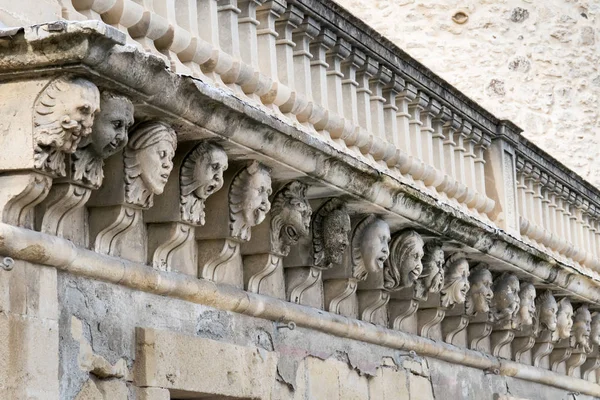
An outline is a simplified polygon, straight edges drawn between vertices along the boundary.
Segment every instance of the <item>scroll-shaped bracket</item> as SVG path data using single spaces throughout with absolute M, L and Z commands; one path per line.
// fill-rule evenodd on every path
M 52 179 L 45 175 L 33 172 L 28 172 L 24 173 L 17 173 L 0 176 L 0 186 L 2 189 L 0 192 L 0 209 L 3 222 L 13 225 L 33 229 L 34 221 L 34 217 L 33 213 L 35 206 L 42 202 L 48 194 L 52 184 Z
M 572 355 L 567 359 L 565 364 L 566 368 L 566 374 L 569 376 L 574 376 L 576 369 L 584 364 L 587 358 L 587 353 L 577 350 L 573 350 Z
M 517 337 L 513 340 L 512 345 L 512 357 L 515 362 L 522 362 L 524 354 L 533 348 L 536 343 L 536 338 L 532 336 L 524 336 L 520 337 Z
M 468 345 L 471 350 L 486 351 L 486 349 L 481 345 L 483 340 L 489 337 L 492 332 L 493 326 L 492 322 L 478 322 L 474 323 L 471 321 L 467 329 Z
M 435 329 L 441 323 L 444 318 L 446 314 L 446 309 L 439 307 L 441 308 L 431 308 L 419 311 L 417 316 L 418 322 L 418 332 L 420 336 L 425 337 L 432 339 L 435 339 L 434 335 Z
M 504 349 L 512 343 L 515 337 L 515 331 L 508 329 L 503 330 L 494 330 L 491 335 L 491 344 L 492 354 L 496 357 L 501 357 Z
M 456 316 L 446 316 L 442 322 L 442 339 L 447 343 L 451 344 L 455 344 L 455 339 L 457 334 L 465 330 L 469 324 L 469 317 L 465 315 L 458 315 Z
M 83 246 L 87 246 L 87 236 L 84 206 L 90 197 L 91 189 L 76 184 L 68 183 L 59 183 L 54 185 L 49 195 L 37 210 L 42 216 L 41 228 L 39 229 L 44 233 L 65 238 Z
M 388 304 L 389 309 L 390 327 L 395 330 L 403 331 L 412 333 L 412 327 L 408 326 L 407 322 L 417 311 L 420 303 L 414 299 L 409 299 L 403 300 L 392 298 Z M 414 333 L 416 334 L 416 329 Z
M 589 355 L 585 361 L 581 366 L 580 371 L 581 369 L 581 377 L 586 380 L 590 380 L 593 375 L 595 379 L 595 373 L 600 367 L 600 356 L 597 347 L 594 352 Z
M 556 345 L 550 355 L 550 359 L 549 359 L 551 371 L 558 372 L 561 364 L 566 362 L 571 356 L 573 352 L 573 348 L 568 345 L 568 340 L 563 340 Z
M 285 297 L 283 284 L 284 280 L 282 265 L 282 257 L 271 253 L 265 253 L 243 256 L 244 272 L 244 284 L 247 291 L 263 294 L 282 299 Z M 268 279 L 274 277 L 277 279 Z
M 378 325 L 388 327 L 388 308 L 387 306 L 390 299 L 390 295 L 387 291 L 375 289 L 376 290 L 369 290 L 359 291 L 358 293 L 359 315 L 361 320 Z
M 357 281 L 353 279 L 332 279 L 332 280 L 323 281 L 324 289 L 325 310 L 352 318 L 358 318 L 359 314 L 357 296 L 356 298 Z
M 321 276 L 322 271 L 313 267 L 307 268 L 291 268 L 286 271 L 286 297 L 291 302 L 311 306 L 317 308 L 323 308 L 322 292 L 323 292 Z

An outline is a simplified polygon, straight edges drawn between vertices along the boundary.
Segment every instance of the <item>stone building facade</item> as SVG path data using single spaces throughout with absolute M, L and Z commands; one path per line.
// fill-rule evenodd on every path
M 499 119 L 333 2 L 317 0 L 47 0 L 0 5 L 0 128 L 0 394 L 6 399 L 249 400 L 323 399 L 418 400 L 451 399 L 600 399 L 600 192 L 526 139 L 516 124 Z

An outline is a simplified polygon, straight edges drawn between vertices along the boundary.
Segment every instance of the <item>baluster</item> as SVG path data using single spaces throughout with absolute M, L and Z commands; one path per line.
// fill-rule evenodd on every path
M 401 149 L 413 158 L 411 149 L 410 126 L 410 121 L 409 104 L 415 99 L 417 94 L 416 87 L 407 82 L 403 91 L 396 96 L 396 105 L 398 109 L 396 117 L 397 126 L 399 131 L 399 140 L 398 142 Z
M 557 203 L 556 196 L 554 190 L 556 183 L 552 178 L 549 178 L 549 182 L 548 182 L 545 195 L 549 200 L 547 212 L 548 212 L 548 225 L 550 232 L 550 240 L 548 244 L 552 251 L 557 252 L 558 242 L 560 238 L 559 233 Z
M 529 222 L 527 213 L 526 202 L 527 204 L 525 191 L 527 187 L 525 184 L 525 179 L 522 160 L 517 160 L 517 195 L 518 211 L 520 218 L 520 231 L 521 235 L 526 235 L 528 230 Z
M 313 57 L 312 61 L 310 62 L 311 68 L 311 73 L 312 91 L 313 97 L 316 103 L 326 108 L 328 104 L 327 70 L 328 66 L 326 61 L 327 57 L 326 54 L 334 45 L 336 41 L 336 35 L 330 30 L 326 28 L 322 28 L 319 34 L 310 44 L 310 51 Z
M 542 239 L 543 243 L 547 248 L 551 248 L 552 232 L 552 228 L 550 218 L 550 201 L 548 193 L 548 186 L 549 178 L 547 174 L 543 173 L 541 175 L 541 184 L 542 182 L 541 192 L 542 200 L 541 198 L 542 208 L 542 225 L 544 229 L 544 236 Z
M 238 39 L 240 55 L 242 61 L 258 70 L 259 66 L 258 61 L 258 52 L 257 29 L 259 22 L 257 18 L 257 8 L 264 3 L 264 0 L 238 0 L 238 5 L 240 12 L 238 19 Z
M 574 239 L 574 246 L 575 252 L 572 258 L 577 262 L 581 263 L 585 258 L 585 246 L 584 242 L 583 219 L 583 205 L 581 197 L 577 197 L 573 204 L 573 215 L 574 217 L 573 221 Z
M 541 193 L 542 188 L 541 179 L 541 172 L 537 169 L 532 170 L 532 182 L 531 182 L 533 189 L 532 203 L 533 207 L 533 217 L 535 224 L 534 239 L 540 243 L 545 234 L 544 230 L 543 219 L 543 202 L 542 204 L 543 197 Z
M 370 109 L 372 128 L 371 134 L 383 140 L 386 140 L 386 128 L 384 122 L 384 109 L 386 101 L 385 97 L 383 95 L 383 88 L 392 81 L 392 73 L 388 68 L 381 64 L 377 72 L 369 81 L 369 87 L 372 94 L 370 98 Z
M 398 108 L 396 104 L 396 97 L 405 88 L 405 81 L 394 73 L 389 83 L 383 89 L 382 94 L 385 100 L 383 108 L 384 116 L 384 132 L 386 141 L 392 145 L 396 149 L 393 157 L 388 162 L 388 166 L 392 168 L 396 167 L 400 170 L 405 170 L 410 168 L 408 154 L 401 149 L 401 137 L 397 121 Z
M 344 61 L 341 66 L 344 77 L 342 84 L 342 91 L 344 99 L 344 110 L 343 114 L 345 118 L 351 121 L 355 125 L 359 125 L 358 108 L 358 90 L 359 84 L 357 81 L 357 70 L 363 66 L 366 61 L 366 55 L 361 51 L 353 47 L 351 54 Z
M 456 145 L 454 149 L 455 153 L 455 160 L 457 179 L 464 187 L 464 188 L 461 194 L 457 199 L 460 203 L 466 203 L 470 196 L 467 178 L 467 171 L 465 161 L 465 151 L 466 153 L 465 143 L 471 132 L 472 126 L 469 122 L 463 119 L 460 127 L 457 132 L 456 139 Z
M 341 38 L 338 38 L 336 43 L 326 55 L 326 61 L 328 65 L 327 76 L 328 100 L 328 109 L 342 116 L 344 115 L 344 111 L 343 84 L 342 62 L 350 55 L 351 47 L 347 41 Z
M 489 199 L 486 193 L 485 181 L 486 183 L 485 174 L 485 164 L 486 162 L 484 156 L 485 151 L 487 150 L 491 143 L 491 139 L 487 134 L 482 134 L 481 138 L 474 147 L 475 156 L 474 163 L 476 184 L 475 188 L 478 194 L 477 196 L 479 200 L 476 205 L 477 210 L 486 214 L 492 211 L 494 207 L 494 203 L 493 200 Z
M 310 44 L 319 32 L 320 28 L 316 21 L 310 17 L 305 17 L 302 23 L 292 33 L 292 39 L 296 46 L 293 54 L 294 66 L 295 90 L 308 101 L 308 107 L 302 112 L 297 114 L 296 117 L 301 123 L 308 123 L 313 124 L 321 118 L 310 119 L 314 109 L 312 91 L 311 64 L 312 55 L 310 51 Z
M 420 119 L 421 125 L 420 129 L 421 147 L 423 154 L 423 161 L 429 168 L 429 173 L 425 179 L 425 185 L 435 189 L 443 182 L 443 173 L 435 168 L 434 145 L 434 136 L 433 119 L 440 113 L 441 104 L 433 99 L 430 98 L 426 107 L 420 114 Z
M 448 174 L 452 181 L 452 185 L 447 188 L 446 192 L 450 198 L 457 198 L 461 196 L 462 187 L 461 187 L 458 176 L 458 171 L 456 167 L 455 150 L 456 144 L 455 139 L 457 132 L 461 125 L 460 120 L 457 115 L 453 113 L 443 126 L 443 134 L 445 138 L 443 143 L 444 159 L 444 171 Z M 446 112 L 450 113 L 450 109 Z
M 555 190 L 557 205 L 556 212 L 557 210 L 557 225 L 558 229 L 557 232 L 559 240 L 557 250 L 561 255 L 565 255 L 563 253 L 567 248 L 568 244 L 567 235 L 568 235 L 565 222 L 565 213 L 564 202 L 562 197 L 562 193 L 563 187 L 559 184 L 556 185 Z
M 572 230 L 571 227 L 571 216 L 572 216 L 569 203 L 568 202 L 569 193 L 569 189 L 563 186 L 561 196 L 563 208 L 563 214 L 564 238 L 566 243 L 566 247 L 563 252 L 566 257 L 570 258 L 573 252 Z
M 358 84 L 357 95 L 358 124 L 369 133 L 373 132 L 372 119 L 370 103 L 372 92 L 369 87 L 369 81 L 377 72 L 379 65 L 376 61 L 369 57 L 366 57 L 366 61 L 357 71 L 356 75 Z
M 532 168 L 531 164 L 527 163 L 524 170 L 525 182 L 525 208 L 527 217 L 530 223 L 529 229 L 527 235 L 530 239 L 534 240 L 536 225 L 535 215 L 534 194 L 533 185 Z
M 257 8 L 256 16 L 259 23 L 257 33 L 257 44 L 259 68 L 262 73 L 272 79 L 275 86 L 278 81 L 277 51 L 276 47 L 277 33 L 275 29 L 275 22 L 285 10 L 286 2 L 283 0 L 277 0 L 273 1 L 268 1 Z M 276 96 L 283 96 L 278 92 L 278 85 L 275 89 L 275 94 L 264 95 L 261 99 L 264 103 L 268 105 L 272 103 L 281 104 L 281 99 Z
M 308 106 L 308 99 L 305 97 L 300 98 L 295 90 L 295 83 L 294 52 L 293 32 L 300 24 L 304 17 L 303 13 L 295 6 L 290 6 L 286 12 L 276 21 L 275 27 L 278 37 L 276 44 L 278 78 L 280 82 L 292 91 L 289 101 L 280 106 L 280 110 L 292 118 L 296 118 L 295 115 Z

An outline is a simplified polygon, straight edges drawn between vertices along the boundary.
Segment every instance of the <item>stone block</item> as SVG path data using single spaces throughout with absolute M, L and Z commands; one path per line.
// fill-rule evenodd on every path
M 377 375 L 369 379 L 369 399 L 388 400 L 409 400 L 409 394 L 407 374 L 406 370 L 394 368 L 384 367 L 378 369 Z
M 338 384 L 339 374 L 335 360 L 323 360 L 311 357 L 306 360 L 306 380 L 307 384 L 306 399 L 318 399 L 329 400 L 340 399 L 340 390 Z
M 135 394 L 135 400 L 170 400 L 170 394 L 168 390 L 161 388 L 153 388 L 150 387 L 146 388 L 135 388 L 134 392 Z
M 431 382 L 426 378 L 418 375 L 410 374 L 409 378 L 410 400 L 434 400 Z
M 136 364 L 134 368 L 134 383 L 139 386 L 154 386 L 169 389 L 173 397 L 180 395 L 201 397 L 202 396 L 229 396 L 235 398 L 269 399 L 276 375 L 277 357 L 276 353 L 253 347 L 244 347 L 176 333 L 145 328 L 136 328 L 137 345 Z

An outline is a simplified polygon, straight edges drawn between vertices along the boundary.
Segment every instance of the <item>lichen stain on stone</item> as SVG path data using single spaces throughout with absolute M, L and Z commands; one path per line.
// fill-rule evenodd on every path
M 49 258 L 46 254 L 44 249 L 41 245 L 35 244 L 26 247 L 20 250 L 15 254 L 15 258 L 29 261 L 34 262 L 38 262 L 42 263 L 46 262 Z

